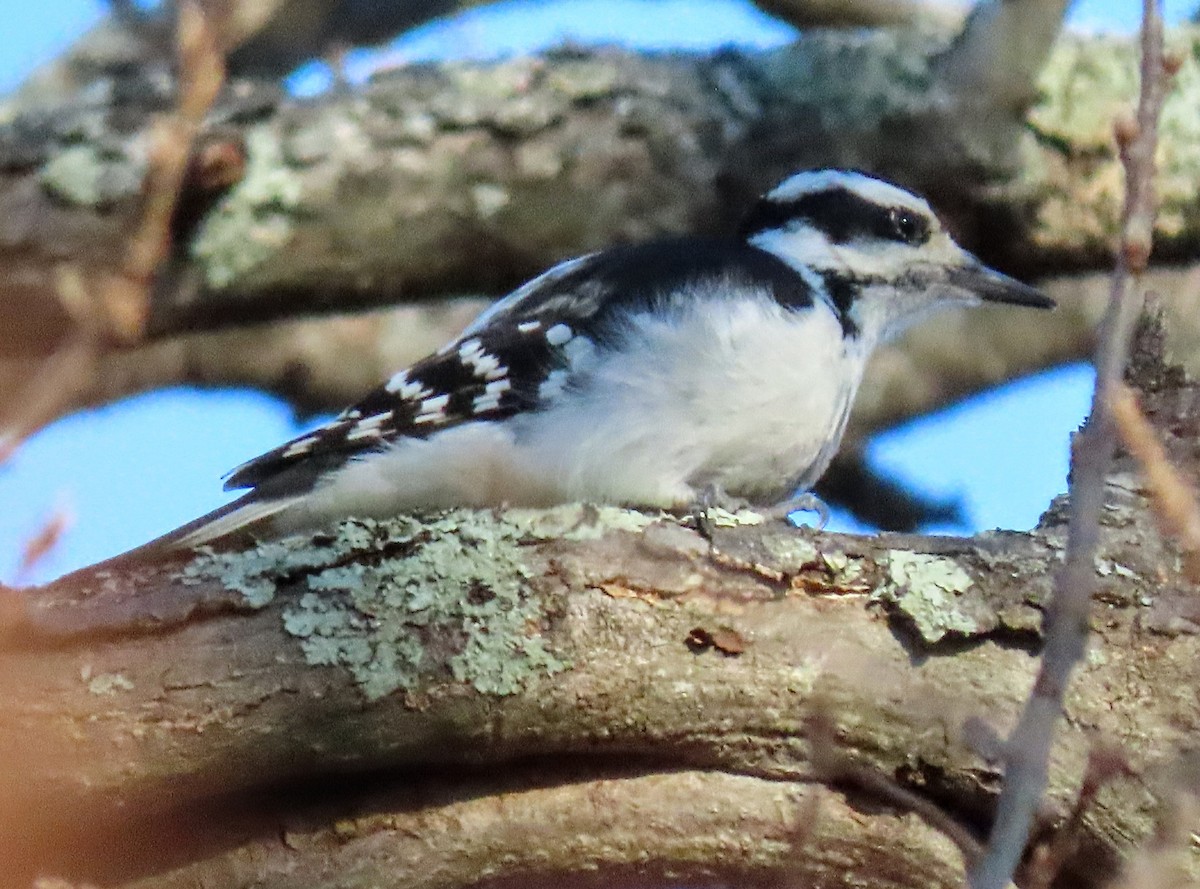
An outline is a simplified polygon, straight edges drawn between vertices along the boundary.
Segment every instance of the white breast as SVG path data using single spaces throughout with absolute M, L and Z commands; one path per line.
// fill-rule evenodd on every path
M 813 483 L 833 455 L 866 360 L 863 348 L 847 351 L 838 320 L 824 304 L 798 313 L 781 307 L 764 293 L 759 298 L 734 301 L 699 299 L 671 318 L 639 318 L 629 326 L 619 358 L 602 356 L 556 408 L 520 420 L 517 438 L 568 499 L 673 505 L 692 502 L 708 484 L 754 500 L 786 494 L 795 482 Z

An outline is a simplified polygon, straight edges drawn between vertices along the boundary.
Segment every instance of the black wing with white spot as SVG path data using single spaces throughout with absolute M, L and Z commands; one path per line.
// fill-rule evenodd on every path
M 603 342 L 612 331 L 612 322 L 670 298 L 687 298 L 690 285 L 718 280 L 759 287 L 783 304 L 798 307 L 812 305 L 813 294 L 801 277 L 776 256 L 738 242 L 678 239 L 608 250 L 559 264 L 487 309 L 456 341 L 404 371 L 326 425 L 293 440 L 235 469 L 227 478 L 226 489 L 257 487 L 266 496 L 294 495 L 310 488 L 321 476 L 355 456 L 404 437 L 419 438 L 471 421 L 497 420 L 539 407 L 570 383 L 582 345 Z
M 422 438 L 468 421 L 500 419 L 536 406 L 540 387 L 552 371 L 563 367 L 564 359 L 559 348 L 572 334 L 564 326 L 550 333 L 538 322 L 497 325 L 461 339 L 398 374 L 330 422 L 238 467 L 227 477 L 226 489 L 254 487 L 283 474 L 293 475 L 287 488 L 308 487 L 321 474 L 359 453 L 374 450 L 402 437 Z M 288 472 L 300 468 L 310 471 L 299 473 Z

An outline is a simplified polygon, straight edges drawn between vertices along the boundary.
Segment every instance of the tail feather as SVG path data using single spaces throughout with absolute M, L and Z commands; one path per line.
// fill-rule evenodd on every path
M 192 548 L 234 535 L 240 531 L 253 529 L 300 500 L 300 496 L 271 499 L 258 499 L 251 493 L 172 531 L 160 539 L 175 549 Z
M 300 495 L 269 499 L 262 498 L 252 491 L 243 496 L 146 543 L 102 563 L 104 567 L 135 560 L 159 559 L 200 546 L 220 541 L 239 542 L 252 540 L 254 531 L 260 529 L 271 518 L 301 499 Z

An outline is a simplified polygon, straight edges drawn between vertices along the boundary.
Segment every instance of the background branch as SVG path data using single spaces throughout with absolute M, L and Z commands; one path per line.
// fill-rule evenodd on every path
M 501 64 L 428 66 L 397 71 L 350 97 L 292 106 L 255 92 L 226 106 L 208 139 L 246 157 L 240 181 L 220 197 L 186 183 L 176 262 L 159 282 L 150 324 L 157 335 L 287 315 L 371 306 L 450 293 L 502 291 L 568 254 L 664 232 L 725 230 L 757 190 L 795 167 L 829 165 L 869 167 L 929 193 L 963 240 L 1009 271 L 1027 276 L 1056 267 L 1096 267 L 1116 226 L 1110 168 L 1094 130 L 1119 98 L 1117 71 L 1132 60 L 1132 50 L 1105 39 L 1063 41 L 1043 77 L 1044 99 L 1031 111 L 1032 133 L 1015 113 L 981 145 L 976 128 L 956 124 L 958 107 L 931 91 L 931 64 L 946 44 L 930 38 L 814 32 L 790 48 L 757 54 L 641 56 L 613 51 L 559 53 Z M 0 304 L 4 354 L 26 354 L 50 348 L 69 322 L 55 301 L 47 271 L 49 256 L 76 256 L 84 269 L 105 267 L 123 210 L 140 183 L 139 136 L 111 132 L 111 108 L 91 107 L 21 120 L 0 143 L 6 175 L 0 178 L 0 266 L 13 283 Z M 1180 168 L 1164 187 L 1163 257 L 1183 255 L 1195 245 L 1195 176 Z M 1094 98 L 1084 111 L 1073 98 L 1083 91 Z M 96 142 L 78 142 L 80 132 L 101 134 Z

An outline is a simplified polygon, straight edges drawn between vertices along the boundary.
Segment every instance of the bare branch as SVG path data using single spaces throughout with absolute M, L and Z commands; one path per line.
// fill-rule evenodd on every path
M 865 886 L 872 886 L 871 868 L 902 870 L 924 889 L 955 886 L 959 873 L 953 846 L 917 819 L 880 809 L 868 815 L 841 794 L 815 786 L 700 771 L 632 775 L 616 772 L 602 779 L 550 767 L 540 787 L 525 770 L 509 767 L 507 776 L 492 781 L 492 792 L 463 799 L 457 781 L 425 782 L 415 793 L 402 787 L 374 793 L 366 809 L 378 812 L 343 818 L 336 825 L 289 822 L 282 842 L 272 835 L 216 857 L 135 883 L 129 889 L 182 889 L 211 884 L 243 886 L 271 873 L 270 889 L 308 889 L 321 874 L 342 886 L 350 873 L 357 886 L 386 885 L 402 889 L 445 889 L 493 884 L 496 876 L 527 889 L 608 889 L 667 889 L 682 885 L 706 889 L 735 886 L 809 885 L 832 873 L 860 876 Z M 871 838 L 884 839 L 897 850 L 894 858 L 871 853 Z M 441 797 L 445 802 L 432 808 L 427 801 Z
M 8 460 L 31 434 L 60 416 L 78 402 L 96 365 L 97 347 L 94 336 L 82 332 L 69 338 L 49 357 L 39 362 L 36 371 L 11 390 L 13 400 L 5 406 L 0 427 L 0 463 Z
M 1112 170 L 1093 140 L 1094 121 L 1071 99 L 1079 89 L 1093 97 L 1087 108 L 1104 114 L 1129 48 L 1106 41 L 1066 41 L 1050 66 L 1044 101 L 1032 113 L 1038 140 L 1016 115 L 999 115 L 1011 128 L 994 156 L 981 149 L 979 128 L 956 123 L 959 109 L 929 93 L 930 65 L 945 41 L 904 34 L 854 36 L 814 31 L 789 48 L 769 53 L 643 57 L 614 52 L 564 53 L 499 64 L 422 67 L 389 74 L 355 95 L 292 107 L 256 98 L 222 111 L 211 138 L 246 157 L 241 176 L 229 191 L 186 194 L 171 279 L 158 282 L 151 326 L 159 335 L 309 312 L 347 310 L 439 295 L 501 292 L 569 254 L 668 232 L 726 231 L 756 191 L 797 166 L 835 165 L 870 168 L 928 192 L 964 242 L 1010 272 L 1029 277 L 1053 267 L 1094 267 L 1116 229 Z M 0 353 L 47 353 L 68 324 L 53 293 L 50 258 L 67 255 L 89 268 L 110 263 L 124 230 L 118 223 L 141 184 L 140 137 L 111 133 L 107 108 L 92 108 L 24 121 L 0 142 L 0 270 L 13 285 L 0 294 Z M 1165 244 L 1177 254 L 1193 250 L 1196 181 L 1179 151 Z M 1017 176 L 1004 158 L 1014 138 L 1025 139 Z M 79 144 L 79 133 L 99 132 L 96 143 Z
M 481 5 L 489 0 L 240 0 L 196 0 L 214 26 L 216 49 L 226 57 L 231 76 L 277 80 L 310 59 L 323 57 L 339 47 L 381 43 L 429 20 Z M 171 61 L 181 2 L 165 0 L 149 12 L 125 1 L 114 7 L 113 14 L 96 25 L 59 58 L 33 73 L 16 93 L 0 101 L 0 119 L 37 108 L 51 108 L 69 104 L 114 72 L 132 66 L 162 69 Z
M 1162 18 L 1156 0 L 1145 0 L 1143 8 L 1141 86 L 1136 121 L 1118 123 L 1116 133 L 1127 175 L 1122 231 L 1109 306 L 1096 356 L 1097 379 L 1090 418 L 1075 443 L 1071 482 L 1071 513 L 1066 555 L 1046 616 L 1046 644 L 1038 675 L 1020 721 L 1005 744 L 1005 781 L 985 858 L 970 873 L 972 889 L 1002 889 L 1009 883 L 1028 841 L 1034 817 L 1046 787 L 1052 739 L 1071 674 L 1085 654 L 1095 579 L 1094 566 L 1108 474 L 1117 441 L 1111 406 L 1112 395 L 1125 371 L 1133 329 L 1143 307 L 1142 295 L 1130 290 L 1130 276 L 1144 271 L 1150 252 L 1154 212 L 1153 182 L 1157 127 L 1171 75 L 1164 63 Z
M 158 117 L 149 134 L 147 173 L 143 184 L 144 200 L 135 225 L 128 237 L 124 257 L 116 275 L 102 283 L 100 298 L 108 321 L 106 328 L 119 342 L 135 342 L 143 338 L 150 315 L 150 287 L 153 275 L 170 253 L 172 222 L 194 141 L 224 82 L 224 64 L 213 30 L 197 0 L 179 0 L 176 47 L 179 63 L 178 98 L 176 112 Z
M 140 204 L 130 221 L 117 262 L 92 270 L 88 277 L 79 261 L 60 262 L 50 266 L 58 305 L 70 326 L 47 362 L 47 372 L 32 375 L 24 387 L 18 389 L 8 412 L 0 411 L 0 460 L 27 436 L 74 405 L 97 372 L 101 353 L 115 345 L 136 343 L 143 339 L 150 316 L 152 278 L 171 250 L 171 225 L 192 144 L 223 82 L 223 66 L 208 23 L 194 0 L 182 0 L 176 48 L 179 60 L 179 96 L 175 112 L 157 117 L 148 136 L 146 173 Z
M 17 569 L 16 582 L 19 585 L 26 583 L 34 568 L 57 547 L 63 535 L 75 523 L 75 515 L 68 505 L 60 502 L 33 535 L 26 540 L 22 547 L 20 562 Z
M 962 32 L 939 62 L 937 83 L 940 89 L 978 107 L 991 109 L 992 114 L 1007 114 L 1022 117 L 1034 98 L 1036 82 L 1045 65 L 1060 30 L 1070 0 L 982 0 L 973 8 Z

